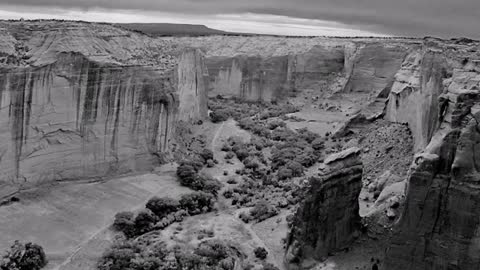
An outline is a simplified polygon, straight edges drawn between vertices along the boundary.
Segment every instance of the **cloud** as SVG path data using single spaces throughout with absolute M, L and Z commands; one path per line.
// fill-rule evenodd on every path
M 285 16 L 291 18 L 302 18 L 312 20 L 331 21 L 362 28 L 367 31 L 385 32 L 397 35 L 416 36 L 432 35 L 446 37 L 459 36 L 480 37 L 478 29 L 480 22 L 480 0 L 474 0 L 320 0 L 190 0 L 114 0 L 2 0 L 3 3 L 17 6 L 22 5 L 32 11 L 36 8 L 43 7 L 58 7 L 64 9 L 78 9 L 82 10 L 103 9 L 112 9 L 135 10 L 142 12 L 158 11 L 162 12 L 200 16 L 205 15 L 228 14 L 268 14 Z

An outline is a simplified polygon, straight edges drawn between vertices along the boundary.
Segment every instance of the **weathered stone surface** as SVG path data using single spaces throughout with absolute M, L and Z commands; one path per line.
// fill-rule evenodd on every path
M 234 96 L 250 101 L 271 101 L 283 96 L 289 92 L 289 85 L 287 80 L 288 64 L 288 56 L 280 56 L 263 59 L 265 58 L 250 56 L 238 56 L 233 58 L 218 57 L 207 59 L 207 63 L 212 85 L 209 94 L 213 96 L 216 95 L 221 95 L 229 97 Z
M 411 125 L 415 136 L 416 145 L 426 146 L 425 151 L 417 156 L 411 170 L 408 181 L 406 206 L 387 252 L 385 270 L 411 270 L 430 269 L 448 270 L 453 269 L 472 270 L 480 267 L 480 142 L 480 93 L 478 86 L 480 82 L 479 71 L 469 65 L 469 59 L 478 57 L 471 48 L 459 47 L 441 49 L 443 53 L 437 52 L 439 48 L 428 43 L 429 48 L 420 56 L 421 60 L 413 60 L 424 64 L 410 66 L 415 76 L 405 83 L 397 83 L 401 91 L 392 93 L 394 102 L 399 101 L 398 110 L 396 104 L 389 105 L 389 118 L 394 119 L 403 119 Z M 402 72 L 397 79 L 406 73 Z
M 203 53 L 197 49 L 189 49 L 181 55 L 178 66 L 178 81 L 177 90 L 180 102 L 179 107 L 179 115 L 178 119 L 187 122 L 196 122 L 200 120 L 204 120 L 206 117 L 208 112 L 207 103 L 208 75 L 203 58 Z
M 378 43 L 362 45 L 350 56 L 346 62 L 347 70 L 352 72 L 346 76 L 349 78 L 343 92 L 348 93 L 363 93 L 377 97 L 386 87 L 388 89 L 393 81 L 394 76 L 400 68 L 400 67 L 408 51 L 404 46 L 390 46 Z
M 442 56 L 443 52 L 439 51 L 433 51 L 426 48 L 412 53 L 411 53 L 403 64 L 401 70 L 397 73 L 396 78 L 389 96 L 389 101 L 386 112 L 386 118 L 392 122 L 408 123 L 415 141 L 415 148 L 417 151 L 425 148 L 430 141 L 439 124 L 439 106 L 438 99 L 443 90 L 443 82 L 447 73 L 447 64 L 445 58 Z
M 152 51 L 159 53 L 165 41 L 153 41 L 146 37 L 106 25 L 51 22 L 1 24 L 7 31 L 2 33 L 15 42 L 14 50 L 9 49 L 9 40 L 0 44 L 5 56 L 0 72 L 0 181 L 21 188 L 52 181 L 74 180 L 107 177 L 124 173 L 149 170 L 158 165 L 169 151 L 177 121 L 193 122 L 207 117 L 206 85 L 203 80 L 206 72 L 203 62 L 203 54 L 198 50 L 188 50 L 177 59 L 167 53 L 156 59 L 140 46 L 157 45 Z M 0 196 L 12 194 L 11 188 L 1 188 L 9 193 Z
M 305 199 L 300 205 L 295 215 L 293 226 L 288 238 L 286 259 L 291 269 L 301 265 L 303 261 L 310 259 L 324 260 L 329 253 L 337 251 L 350 245 L 358 234 L 360 226 L 359 206 L 358 199 L 362 185 L 362 172 L 363 168 L 358 149 L 350 149 L 330 159 L 330 163 L 325 166 L 321 177 L 311 179 L 305 195 Z
M 325 48 L 321 46 L 314 46 L 311 50 L 300 54 L 287 54 L 283 56 L 273 56 L 267 57 L 242 55 L 233 57 L 211 57 L 207 59 L 208 70 L 211 78 L 210 96 L 221 95 L 229 97 L 233 96 L 252 101 L 270 101 L 286 97 L 294 89 L 299 89 L 307 87 L 317 81 L 325 80 L 329 75 L 343 72 L 344 60 L 343 48 Z

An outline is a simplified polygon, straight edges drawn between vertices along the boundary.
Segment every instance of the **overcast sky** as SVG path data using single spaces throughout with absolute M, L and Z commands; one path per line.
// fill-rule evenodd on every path
M 17 18 L 56 18 L 114 22 L 164 22 L 204 24 L 213 28 L 231 31 L 252 32 L 281 34 L 316 35 L 370 35 L 375 34 L 384 35 L 457 37 L 461 36 L 480 38 L 480 0 L 0 0 L 0 18 L 8 19 Z

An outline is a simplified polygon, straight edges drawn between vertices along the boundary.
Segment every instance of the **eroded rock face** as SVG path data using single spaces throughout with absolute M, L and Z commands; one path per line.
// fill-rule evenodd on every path
M 442 51 L 434 51 L 427 48 L 412 52 L 403 64 L 401 69 L 397 74 L 389 96 L 389 101 L 386 112 L 386 118 L 393 122 L 408 123 L 415 140 L 415 148 L 417 151 L 425 148 L 430 141 L 439 124 L 439 97 L 443 92 L 443 81 L 447 75 L 447 64 Z
M 343 48 L 324 48 L 320 46 L 315 46 L 307 52 L 295 55 L 273 56 L 268 57 L 254 56 L 216 57 L 209 57 L 207 61 L 208 68 L 211 81 L 210 96 L 221 95 L 229 97 L 235 96 L 250 101 L 267 101 L 267 102 L 286 97 L 292 90 L 306 87 L 316 81 L 325 79 L 329 75 L 343 72 L 344 62 Z
M 152 40 L 146 37 L 107 25 L 51 22 L 47 21 L 35 23 L 6 23 L 4 30 L 0 34 L 10 38 L 0 44 L 1 60 L 0 87 L 0 186 L 7 183 L 21 189 L 52 181 L 78 180 L 105 177 L 126 173 L 149 170 L 158 165 L 170 151 L 169 147 L 174 140 L 175 128 L 179 121 L 196 122 L 207 117 L 205 70 L 202 53 L 198 50 L 186 50 L 178 59 L 167 53 L 153 57 L 149 53 L 162 51 L 165 42 Z M 141 46 L 157 45 L 151 52 Z M 13 51 L 9 43 L 14 42 Z
M 343 91 L 347 93 L 362 93 L 376 96 L 380 94 L 384 89 L 389 87 L 393 81 L 394 76 L 399 69 L 407 53 L 408 49 L 402 46 L 390 46 L 377 43 L 362 45 L 355 49 L 347 47 L 349 53 L 345 64 L 348 68 L 345 69 L 350 72 L 347 76 L 349 79 Z
M 220 95 L 230 97 L 234 96 L 249 101 L 272 101 L 287 93 L 289 85 L 287 80 L 288 64 L 288 56 L 281 56 L 264 59 L 264 58 L 252 56 L 238 56 L 233 58 L 217 57 L 207 59 L 207 63 L 211 82 L 211 88 L 209 93 L 211 96 Z
M 363 167 L 360 158 L 360 149 L 352 148 L 340 153 L 335 154 L 326 159 L 324 168 L 321 177 L 311 179 L 305 195 L 305 199 L 300 205 L 296 213 L 291 231 L 289 235 L 286 259 L 290 269 L 301 267 L 302 263 L 308 259 L 324 260 L 330 252 L 335 252 L 350 245 L 358 235 L 360 227 L 359 205 L 358 200 L 362 185 L 362 173 Z
M 480 265 L 480 147 L 480 73 L 470 61 L 479 58 L 470 47 L 460 46 L 445 49 L 440 53 L 437 45 L 410 59 L 423 64 L 411 65 L 415 76 L 402 83 L 396 83 L 395 88 L 401 91 L 392 91 L 393 104 L 389 105 L 388 117 L 407 122 L 411 125 L 417 146 L 426 145 L 425 151 L 417 156 L 411 170 L 408 180 L 406 206 L 387 252 L 385 269 L 402 270 L 438 269 L 443 270 L 457 269 L 468 270 L 478 269 Z M 399 109 L 395 109 L 395 102 L 399 103 Z M 396 77 L 401 78 L 405 72 Z
M 157 155 L 167 150 L 178 109 L 178 100 L 172 79 L 168 76 L 163 77 L 151 69 L 131 67 L 124 67 L 95 63 L 76 53 L 59 54 L 56 63 L 41 67 L 31 68 L 4 69 L 0 77 L 1 87 L 1 146 L 2 158 L 0 164 L 0 171 L 4 180 L 20 183 L 25 182 L 29 184 L 54 180 L 74 180 L 147 169 L 153 164 L 159 162 Z
M 197 122 L 206 118 L 208 112 L 207 103 L 207 96 L 208 74 L 205 65 L 204 66 L 203 53 L 197 49 L 190 49 L 185 51 L 180 58 L 177 70 L 178 78 L 177 92 L 178 92 L 180 102 L 179 107 L 179 115 L 178 120 L 189 122 Z

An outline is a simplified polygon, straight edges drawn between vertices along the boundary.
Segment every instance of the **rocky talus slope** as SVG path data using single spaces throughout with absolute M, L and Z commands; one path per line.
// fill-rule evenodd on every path
M 295 215 L 291 231 L 288 239 L 286 261 L 291 270 L 312 258 L 321 260 L 326 258 L 329 254 L 347 247 L 359 236 L 360 225 L 359 204 L 358 199 L 362 185 L 362 172 L 363 168 L 360 156 L 360 148 L 352 148 L 330 156 L 326 160 L 320 177 L 311 178 L 305 195 L 305 199 L 300 205 Z
M 177 57 L 168 42 L 155 40 L 107 25 L 80 23 L 43 22 L 19 22 L 1 23 L 3 42 L 0 50 L 3 56 L 0 77 L 0 151 L 1 155 L 0 168 L 2 183 L 9 183 L 21 188 L 51 181 L 75 180 L 102 177 L 137 171 L 144 171 L 157 165 L 168 151 L 178 121 L 197 121 L 207 116 L 206 87 L 201 80 L 205 74 L 202 53 L 197 50 L 189 50 Z

